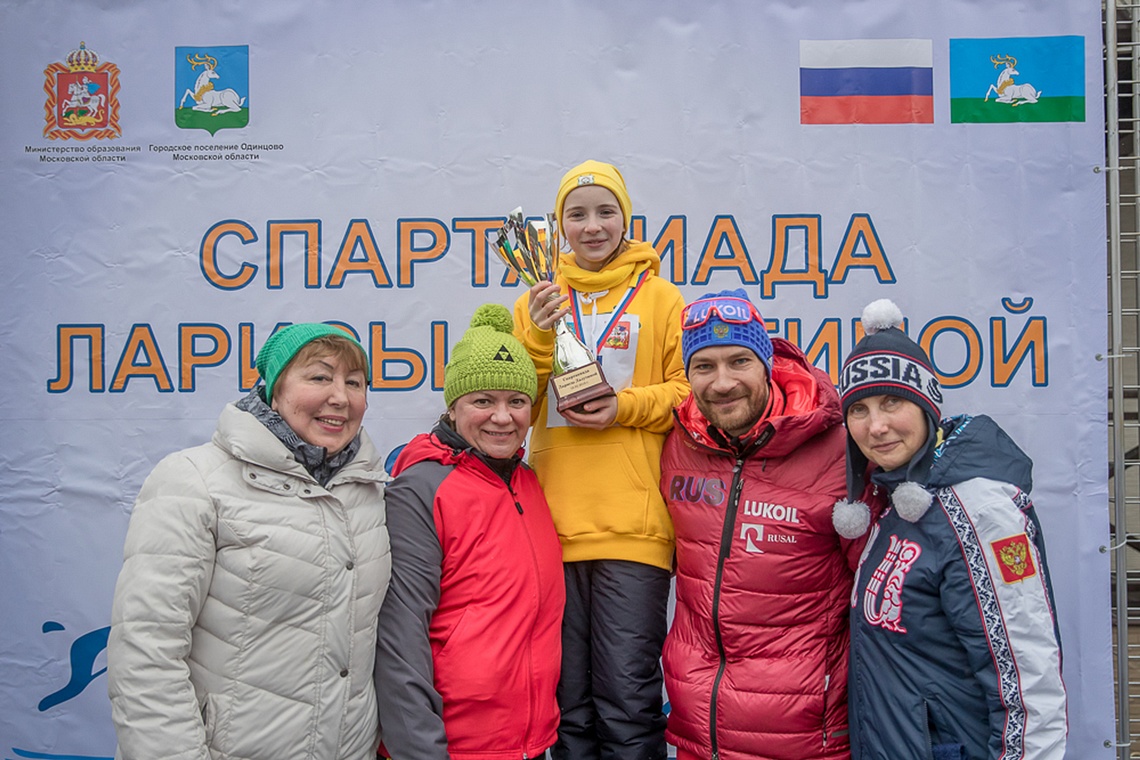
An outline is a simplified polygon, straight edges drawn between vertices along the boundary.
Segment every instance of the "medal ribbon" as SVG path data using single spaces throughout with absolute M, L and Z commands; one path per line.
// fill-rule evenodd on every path
M 597 340 L 595 348 L 595 357 L 599 357 L 602 347 L 628 308 L 633 299 L 650 274 L 647 268 L 629 288 L 619 304 L 615 309 L 602 334 Z M 583 316 L 577 293 L 574 288 L 568 286 L 572 308 L 572 315 L 575 334 L 582 342 L 586 343 L 583 327 Z

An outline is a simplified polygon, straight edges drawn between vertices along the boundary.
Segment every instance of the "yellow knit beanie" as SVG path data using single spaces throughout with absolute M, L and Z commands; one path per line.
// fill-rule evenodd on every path
M 560 229 L 562 225 L 563 206 L 567 197 L 572 190 L 585 185 L 599 185 L 611 191 L 617 199 L 623 216 L 624 230 L 628 230 L 631 223 L 632 205 L 622 173 L 614 165 L 594 160 L 588 160 L 571 169 L 562 177 L 556 198 L 555 209 Z

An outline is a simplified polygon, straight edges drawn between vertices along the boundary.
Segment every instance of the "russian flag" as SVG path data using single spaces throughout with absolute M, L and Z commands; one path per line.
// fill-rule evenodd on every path
M 801 124 L 846 124 L 933 123 L 933 48 L 931 40 L 916 39 L 800 40 L 800 96 Z

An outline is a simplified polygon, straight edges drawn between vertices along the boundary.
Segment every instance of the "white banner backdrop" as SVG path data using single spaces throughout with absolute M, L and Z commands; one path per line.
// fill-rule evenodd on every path
M 1037 462 L 1034 496 L 1045 528 L 1065 650 L 1072 758 L 1112 757 L 1114 740 L 1107 532 L 1105 313 L 1102 66 L 1099 5 L 1035 0 L 820 2 L 461 2 L 216 4 L 162 0 L 100 4 L 43 0 L 0 5 L 0 217 L 7 232 L 0 297 L 3 341 L 0 480 L 0 752 L 4 758 L 106 758 L 115 751 L 103 670 L 110 603 L 131 505 L 144 476 L 163 454 L 207 440 L 221 407 L 252 385 L 252 356 L 279 322 L 336 321 L 357 331 L 377 366 L 365 426 L 386 453 L 429 426 L 442 409 L 442 365 L 477 304 L 511 301 L 520 293 L 484 244 L 484 232 L 518 204 L 534 216 L 550 210 L 561 172 L 587 157 L 610 161 L 623 169 L 634 203 L 634 232 L 658 245 L 667 275 L 691 298 L 722 288 L 745 286 L 777 334 L 795 340 L 836 379 L 863 305 L 878 297 L 896 300 L 946 380 L 945 413 L 986 412 L 996 417 Z

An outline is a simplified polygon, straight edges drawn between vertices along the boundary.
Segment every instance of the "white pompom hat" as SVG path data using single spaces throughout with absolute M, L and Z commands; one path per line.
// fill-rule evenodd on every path
M 917 522 L 929 507 L 933 497 L 923 486 L 932 461 L 942 399 L 941 387 L 928 354 L 902 331 L 903 315 L 898 306 L 888 299 L 880 299 L 869 304 L 863 311 L 862 320 L 865 335 L 846 358 L 840 378 L 839 390 L 844 419 L 852 404 L 860 399 L 878 395 L 893 395 L 913 402 L 923 410 L 928 420 L 928 441 L 907 466 L 907 482 L 895 488 L 890 499 L 899 515 L 908 521 Z M 838 502 L 833 509 L 833 522 L 839 534 L 850 539 L 863 535 L 869 525 L 870 516 L 867 505 L 856 501 L 863 493 L 868 460 L 848 433 L 847 440 L 847 480 L 848 500 Z

